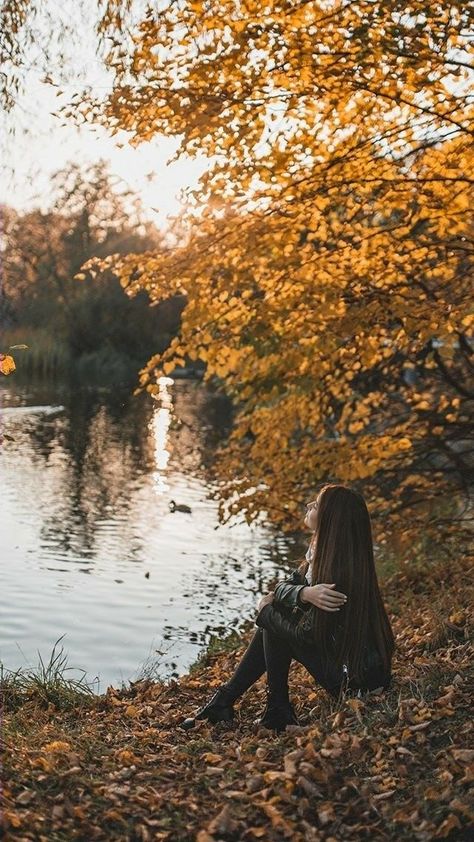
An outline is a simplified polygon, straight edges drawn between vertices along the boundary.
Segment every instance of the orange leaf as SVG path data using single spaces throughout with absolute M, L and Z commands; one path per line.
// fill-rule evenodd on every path
M 8 375 L 14 371 L 15 371 L 16 367 L 14 360 L 10 355 L 6 355 L 0 354 L 0 372 L 4 374 L 4 375 Z
M 70 751 L 71 747 L 68 742 L 57 740 L 59 741 L 53 741 L 45 745 L 43 748 L 44 751 L 50 753 L 58 753 Z

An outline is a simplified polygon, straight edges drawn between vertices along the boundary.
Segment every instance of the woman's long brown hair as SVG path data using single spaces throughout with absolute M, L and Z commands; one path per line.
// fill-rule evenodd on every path
M 395 639 L 379 588 L 374 560 L 373 542 L 370 516 L 364 498 L 358 491 L 339 484 L 329 483 L 322 488 L 318 495 L 316 524 L 311 544 L 313 550 L 312 585 L 320 583 L 335 583 L 335 590 L 347 594 L 347 603 L 336 613 L 313 608 L 311 621 L 314 638 L 324 659 L 332 657 L 341 669 L 344 662 L 348 664 L 350 678 L 362 683 L 361 666 L 363 650 L 366 643 L 371 638 L 379 652 L 386 670 L 390 672 L 393 653 L 396 647 Z M 329 636 L 338 628 L 336 650 Z M 309 567 L 306 560 L 298 568 L 304 575 Z

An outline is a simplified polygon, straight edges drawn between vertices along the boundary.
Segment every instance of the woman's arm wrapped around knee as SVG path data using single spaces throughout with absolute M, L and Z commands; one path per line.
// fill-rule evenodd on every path
M 290 618 L 282 611 L 277 607 L 270 603 L 263 606 L 256 618 L 255 622 L 257 626 L 264 628 L 285 639 L 299 645 L 305 644 L 310 645 L 314 644 L 311 627 L 305 624 L 300 624 L 294 619 Z

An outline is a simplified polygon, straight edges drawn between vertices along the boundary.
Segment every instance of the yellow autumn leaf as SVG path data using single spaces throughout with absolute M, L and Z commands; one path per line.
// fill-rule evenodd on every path
M 9 355 L 0 354 L 0 370 L 4 375 L 8 375 L 14 371 L 15 371 L 16 367 L 13 357 Z
M 121 763 L 125 765 L 131 765 L 135 763 L 137 759 L 134 753 L 127 749 L 123 749 L 118 751 L 116 755 L 117 760 Z
M 213 764 L 217 764 L 221 762 L 223 758 L 222 757 L 222 756 L 211 752 L 207 752 L 202 755 L 202 759 L 207 763 L 212 765 Z
M 71 751 L 71 747 L 69 743 L 65 741 L 56 740 L 49 743 L 44 746 L 43 749 L 46 753 L 59 753 Z
M 20 827 L 22 822 L 22 818 L 16 813 L 10 810 L 3 810 L 3 820 L 6 827 L 10 826 L 14 828 Z

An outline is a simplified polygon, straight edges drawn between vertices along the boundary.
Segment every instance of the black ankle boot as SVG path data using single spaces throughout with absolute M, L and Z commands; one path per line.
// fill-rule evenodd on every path
M 223 721 L 231 722 L 234 717 L 233 700 L 225 687 L 220 687 L 207 704 L 198 710 L 194 716 L 186 718 L 182 723 L 182 727 L 186 729 L 194 727 L 196 719 L 206 719 L 214 724 Z
M 262 717 L 256 720 L 255 724 L 280 732 L 284 731 L 287 725 L 293 724 L 298 725 L 299 723 L 295 713 L 294 708 L 291 702 L 281 703 L 268 700 L 264 711 Z

